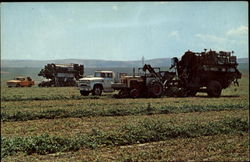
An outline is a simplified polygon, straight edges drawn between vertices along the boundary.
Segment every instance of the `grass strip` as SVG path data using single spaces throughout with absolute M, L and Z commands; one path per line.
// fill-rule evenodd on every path
M 98 99 L 101 97 L 97 96 L 88 96 L 83 98 L 82 96 L 78 95 L 71 95 L 67 96 L 63 95 L 44 96 L 33 96 L 33 97 L 31 96 L 27 97 L 20 95 L 15 95 L 11 96 L 7 96 L 7 97 L 5 96 L 1 97 L 1 101 L 25 101 L 42 100 L 74 100 L 91 99 Z
M 136 106 L 133 108 L 128 109 L 124 108 L 115 107 L 115 106 L 104 109 L 95 109 L 89 108 L 81 109 L 79 108 L 72 111 L 64 109 L 59 109 L 45 110 L 36 112 L 22 111 L 17 111 L 13 113 L 11 113 L 1 112 L 1 120 L 5 122 L 6 121 L 22 121 L 42 119 L 66 118 L 70 117 L 77 118 L 87 117 L 104 116 L 116 116 L 139 115 L 149 115 L 158 114 L 181 113 L 198 112 L 215 111 L 233 110 L 238 109 L 247 109 L 248 105 L 241 104 L 237 104 L 231 105 L 233 104 L 213 105 L 193 105 L 171 106 L 161 106 L 157 107 L 151 106 L 151 104 L 146 105 L 148 106 Z
M 227 134 L 247 132 L 249 127 L 249 123 L 247 119 L 237 118 L 224 118 L 224 119 L 217 121 L 202 123 L 193 122 L 182 125 L 174 125 L 171 120 L 157 119 L 145 119 L 135 124 L 129 124 L 119 128 L 113 131 L 106 132 L 95 129 L 92 130 L 92 133 L 88 134 L 80 134 L 70 138 L 64 137 L 52 136 L 47 134 L 39 136 L 23 137 L 7 138 L 1 137 L 1 158 L 8 156 L 13 155 L 19 152 L 23 152 L 29 155 L 34 153 L 41 154 L 41 155 L 59 152 L 76 151 L 82 148 L 89 148 L 94 149 L 98 147 L 105 146 L 117 146 L 134 144 L 159 141 L 166 140 L 180 137 L 185 138 L 214 135 L 219 134 Z

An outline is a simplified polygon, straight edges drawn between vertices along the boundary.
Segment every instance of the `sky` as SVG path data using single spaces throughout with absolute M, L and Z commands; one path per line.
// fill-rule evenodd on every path
M 140 60 L 143 55 L 145 59 L 181 57 L 188 50 L 196 52 L 203 52 L 204 48 L 219 51 L 223 50 L 228 51 L 234 51 L 236 56 L 240 58 L 248 57 L 248 1 L 200 2 L 157 2 L 153 1 L 151 2 L 43 2 L 1 3 L 1 59 L 14 59 L 21 60 L 26 59 L 35 60 L 72 59 L 97 59 L 127 61 L 128 60 Z

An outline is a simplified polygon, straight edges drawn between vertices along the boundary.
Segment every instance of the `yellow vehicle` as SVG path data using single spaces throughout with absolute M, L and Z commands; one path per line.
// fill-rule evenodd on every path
M 29 77 L 17 77 L 12 80 L 7 81 L 7 86 L 10 87 L 32 87 L 30 86 L 35 85 L 34 81 Z

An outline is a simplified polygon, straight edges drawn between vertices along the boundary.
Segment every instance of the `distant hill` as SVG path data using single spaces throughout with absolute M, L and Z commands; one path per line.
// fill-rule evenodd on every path
M 139 67 L 143 66 L 141 60 L 129 61 L 120 61 L 100 60 L 96 60 L 76 59 L 62 59 L 60 60 L 1 60 L 1 67 L 37 67 L 41 68 L 45 66 L 46 64 L 51 63 L 66 64 L 73 63 L 82 64 L 86 67 L 92 68 L 95 67 L 99 68 L 112 67 Z M 145 63 L 150 64 L 152 65 L 150 66 L 161 67 L 169 67 L 171 63 L 171 58 L 156 58 L 158 59 L 145 60 Z M 239 64 L 248 64 L 248 58 L 239 58 L 238 61 Z
M 76 59 L 63 59 L 59 60 L 1 60 L 1 67 L 43 67 L 47 64 L 49 63 L 66 64 L 73 63 L 82 64 L 86 67 L 91 67 L 89 68 L 96 67 L 138 67 L 142 66 L 142 62 L 140 60 L 130 61 L 120 61 L 100 60 L 94 60 Z M 144 62 L 153 66 L 166 66 L 170 65 L 171 61 L 171 59 L 169 58 L 161 58 L 157 59 L 145 60 Z

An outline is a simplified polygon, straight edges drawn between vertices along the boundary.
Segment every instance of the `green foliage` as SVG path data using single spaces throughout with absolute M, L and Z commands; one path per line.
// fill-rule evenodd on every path
M 104 109 L 89 109 L 91 108 L 81 109 L 70 110 L 64 109 L 52 109 L 33 112 L 27 111 L 15 111 L 14 113 L 6 112 L 2 112 L 1 115 L 1 120 L 4 121 L 21 121 L 41 119 L 46 119 L 63 118 L 74 117 L 79 118 L 83 117 L 102 116 L 114 116 L 137 115 L 148 115 L 157 114 L 180 113 L 197 112 L 214 111 L 231 110 L 240 109 L 247 109 L 249 105 L 239 104 L 229 105 L 225 104 L 221 105 L 184 105 L 177 107 L 179 106 L 166 106 L 154 107 L 150 105 L 152 104 L 149 104 L 145 106 L 135 107 L 131 109 L 127 109 L 116 107 L 111 107 Z
M 242 132 L 247 132 L 249 125 L 248 120 L 244 119 L 236 118 L 227 118 L 218 121 L 203 123 L 189 123 L 182 125 L 174 125 L 173 121 L 165 120 L 155 120 L 149 119 L 143 120 L 136 124 L 126 125 L 114 131 L 106 132 L 101 131 L 97 129 L 93 129 L 91 134 L 86 134 L 82 135 L 80 134 L 75 137 L 70 138 L 62 137 L 51 136 L 46 134 L 41 136 L 25 137 L 23 138 L 19 137 L 7 139 L 3 137 L 1 139 L 1 157 L 12 155 L 18 152 L 24 152 L 28 154 L 34 154 L 32 153 L 42 154 L 42 155 L 56 152 L 75 151 L 83 147 L 91 148 L 94 149 L 101 146 L 106 146 L 110 145 L 113 146 L 124 145 L 149 142 L 158 141 L 181 137 L 183 138 L 213 135 L 220 134 L 224 134 Z

